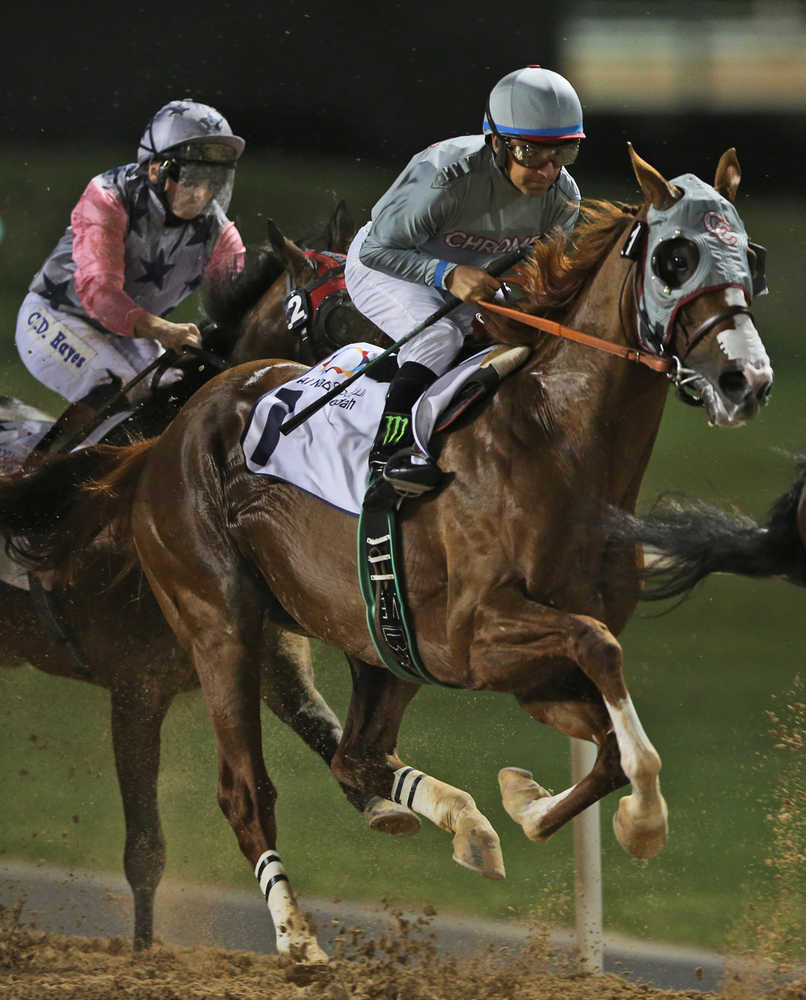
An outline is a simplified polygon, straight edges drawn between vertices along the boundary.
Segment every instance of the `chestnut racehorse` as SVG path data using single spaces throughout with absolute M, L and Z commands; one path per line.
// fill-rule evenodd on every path
M 53 596 L 54 610 L 46 612 L 51 627 L 44 626 L 36 598 L 29 591 L 0 580 L 0 642 L 4 666 L 28 663 L 48 673 L 85 680 L 110 690 L 111 731 L 126 828 L 124 867 L 134 898 L 134 949 L 152 946 L 155 895 L 165 864 L 165 843 L 159 815 L 157 794 L 161 724 L 176 694 L 198 686 L 198 678 L 160 612 L 140 573 L 124 573 L 132 552 L 130 538 L 114 542 L 101 537 L 71 561 L 70 571 L 44 578 Z M 231 287 L 202 290 L 207 301 L 214 299 L 227 324 L 205 335 L 205 347 L 224 353 L 225 358 L 295 357 L 295 344 L 289 335 L 281 305 L 286 287 L 305 284 L 315 273 L 309 258 L 295 243 L 283 239 L 274 229 L 272 250 Z M 308 639 L 274 629 L 266 635 L 267 654 L 262 695 L 268 706 L 329 764 L 341 735 L 341 724 L 315 688 Z M 207 361 L 192 358 L 182 382 L 156 388 L 146 405 L 112 432 L 125 442 L 128 434 L 156 434 L 165 427 L 178 411 L 178 403 L 218 370 Z M 400 833 L 415 832 L 419 822 L 407 809 L 372 801 L 347 788 L 348 796 L 373 828 Z M 351 232 L 343 203 L 329 222 L 325 247 L 344 252 Z M 53 493 L 41 513 L 55 532 L 61 531 L 59 497 Z M 371 337 L 363 321 L 357 323 L 352 339 Z M 330 345 L 324 344 L 321 357 L 330 352 Z
M 505 767 L 498 773 L 504 807 L 531 840 L 544 841 L 579 812 L 617 787 L 633 784 L 614 817 L 616 838 L 633 855 L 648 859 L 663 848 L 668 814 L 659 786 L 660 759 L 644 731 L 625 684 L 618 636 L 636 605 L 621 583 L 639 570 L 636 546 L 610 542 L 601 522 L 606 504 L 632 512 L 659 427 L 669 380 L 643 366 L 491 316 L 486 322 L 502 343 L 532 347 L 532 354 L 478 413 L 431 442 L 449 482 L 440 493 L 404 504 L 400 517 L 408 601 L 422 664 L 438 684 L 512 694 L 532 718 L 599 747 L 594 769 L 575 786 L 552 795 L 521 768 Z M 468 793 L 404 764 L 396 750 L 401 718 L 420 686 L 386 670 L 368 632 L 357 572 L 355 520 L 288 484 L 248 473 L 240 441 L 256 400 L 289 378 L 289 366 L 260 363 L 226 372 L 196 394 L 160 439 L 120 450 L 96 448 L 82 470 L 76 463 L 54 471 L 49 496 L 60 482 L 68 525 L 75 524 L 79 542 L 109 523 L 134 539 L 137 555 L 166 619 L 191 658 L 213 721 L 219 753 L 219 803 L 256 875 L 275 924 L 278 950 L 312 962 L 326 958 L 300 911 L 276 847 L 275 792 L 260 750 L 259 694 L 267 663 L 266 629 L 292 628 L 344 650 L 353 675 L 353 695 L 340 744 L 330 764 L 339 781 L 359 793 L 403 803 L 453 835 L 453 858 L 490 879 L 505 876 L 499 838 Z M 633 169 L 647 202 L 639 207 L 593 203 L 567 254 L 559 241 L 537 246 L 525 276 L 523 307 L 630 350 L 632 360 L 662 351 L 715 425 L 733 426 L 753 417 L 768 395 L 773 373 L 748 309 L 751 292 L 746 234 L 732 203 L 741 177 L 734 149 L 721 156 L 712 188 L 689 173 L 670 181 L 630 150 Z M 15 508 L 36 553 L 48 563 L 65 564 L 65 543 L 31 524 L 37 502 L 22 486 L 0 497 L 3 523 Z

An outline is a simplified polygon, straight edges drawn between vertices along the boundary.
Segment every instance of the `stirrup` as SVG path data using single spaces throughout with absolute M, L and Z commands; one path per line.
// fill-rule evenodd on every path
M 444 476 L 442 472 L 430 457 L 425 456 L 416 448 L 404 448 L 391 455 L 383 466 L 382 478 L 393 487 L 398 494 L 405 497 L 416 497 L 433 490 L 442 483 Z M 415 456 L 425 459 L 421 462 L 413 462 Z

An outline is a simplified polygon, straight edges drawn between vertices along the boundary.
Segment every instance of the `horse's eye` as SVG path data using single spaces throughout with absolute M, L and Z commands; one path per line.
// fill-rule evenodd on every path
M 699 251 L 695 243 L 682 237 L 678 237 L 662 242 L 656 249 L 651 259 L 652 271 L 670 288 L 679 288 L 692 277 L 697 268 L 699 261 Z

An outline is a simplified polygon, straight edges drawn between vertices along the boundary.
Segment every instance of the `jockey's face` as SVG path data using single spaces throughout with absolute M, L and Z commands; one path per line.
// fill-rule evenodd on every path
M 523 194 L 529 197 L 537 197 L 544 196 L 556 180 L 562 168 L 561 164 L 553 160 L 549 160 L 539 167 L 527 167 L 517 162 L 511 152 L 507 149 L 507 164 L 506 173 L 511 183 Z M 493 148 L 496 153 L 501 149 L 501 142 L 496 135 L 492 137 Z
M 179 183 L 167 176 L 164 180 L 165 197 L 171 211 L 179 218 L 189 220 L 197 217 L 207 208 L 215 193 L 213 187 L 203 181 L 193 186 Z M 151 182 L 156 185 L 159 180 L 160 163 L 154 160 L 149 166 L 148 175 Z

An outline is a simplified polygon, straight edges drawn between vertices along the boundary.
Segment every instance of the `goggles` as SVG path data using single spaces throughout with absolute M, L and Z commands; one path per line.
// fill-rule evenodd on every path
M 568 166 L 576 160 L 580 150 L 581 140 L 577 139 L 554 145 L 529 143 L 519 139 L 501 137 L 506 147 L 518 164 L 527 168 L 538 169 L 550 162 L 560 166 Z
M 172 158 L 162 163 L 160 171 L 161 177 L 173 180 L 178 187 L 179 206 L 187 204 L 187 210 L 191 211 L 191 206 L 199 207 L 199 212 L 207 204 L 214 199 L 225 213 L 228 209 L 232 195 L 235 170 L 235 163 L 213 163 L 198 160 L 189 162 Z M 185 215 L 175 203 L 172 210 L 181 217 L 188 218 L 193 216 Z M 200 192 L 206 192 L 206 197 L 202 197 Z
M 194 140 L 175 146 L 161 154 L 164 157 L 181 161 L 187 163 L 208 163 L 234 166 L 238 158 L 237 151 L 225 143 L 209 141 L 209 142 Z

